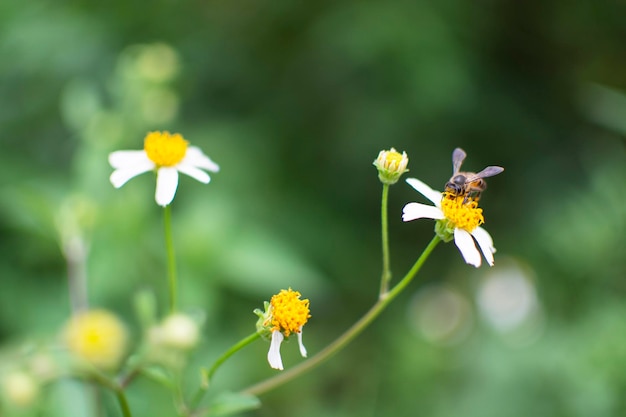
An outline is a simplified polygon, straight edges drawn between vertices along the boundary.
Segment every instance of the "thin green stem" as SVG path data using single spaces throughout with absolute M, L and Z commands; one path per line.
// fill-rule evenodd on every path
M 177 306 L 177 281 L 176 262 L 173 242 L 171 222 L 171 205 L 164 206 L 164 233 L 167 256 L 168 268 L 169 289 L 170 303 L 170 313 L 175 313 Z
M 261 336 L 258 332 L 255 332 L 244 338 L 238 342 L 230 348 L 216 360 L 206 373 L 207 381 L 210 381 L 212 377 L 219 367 L 231 356 L 235 353 L 256 340 Z
M 255 332 L 242 339 L 231 347 L 218 358 L 208 370 L 204 369 L 202 371 L 203 380 L 201 385 L 192 400 L 190 404 L 192 408 L 195 408 L 200 402 L 208 389 L 211 379 L 219 367 L 229 358 L 238 351 L 250 344 L 259 338 L 261 334 Z
M 409 271 L 396 286 L 379 299 L 360 319 L 334 341 L 311 358 L 284 372 L 247 388 L 242 391 L 243 393 L 257 396 L 273 389 L 297 377 L 314 368 L 341 350 L 355 338 L 375 320 L 392 300 L 405 289 L 419 271 L 426 260 L 440 241 L 439 237 L 435 235 L 423 252 Z
M 122 415 L 125 417 L 132 417 L 132 414 L 125 394 L 123 390 L 124 389 L 119 388 L 115 390 L 115 391 L 118 402 L 122 411 Z
M 91 368 L 88 372 L 87 376 L 89 377 L 98 384 L 114 392 L 121 408 L 123 417 L 132 417 L 132 415 L 126 396 L 124 392 L 124 388 L 117 383 L 106 375 L 96 368 Z
M 391 278 L 389 246 L 388 231 L 388 202 L 389 184 L 384 183 L 383 186 L 381 202 L 381 219 L 382 249 L 383 269 L 379 294 L 382 298 L 388 291 L 389 283 Z

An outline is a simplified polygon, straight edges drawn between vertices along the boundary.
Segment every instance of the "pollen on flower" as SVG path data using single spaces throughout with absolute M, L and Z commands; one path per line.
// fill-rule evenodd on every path
M 467 201 L 464 195 L 455 196 L 449 193 L 444 193 L 441 204 L 441 208 L 446 218 L 455 228 L 459 228 L 471 232 L 477 227 L 484 223 L 484 218 L 482 213 L 482 209 L 478 207 L 477 201 L 471 199 Z
M 286 338 L 292 333 L 299 333 L 302 327 L 310 317 L 309 303 L 308 299 L 300 300 L 301 294 L 297 291 L 290 290 L 282 290 L 271 298 L 270 302 L 272 319 L 271 323 L 273 327 L 271 331 L 280 331 Z
M 171 134 L 167 131 L 163 132 L 156 131 L 148 133 L 144 140 L 144 149 L 149 159 L 155 163 L 157 167 L 168 167 L 177 165 L 185 156 L 187 149 L 188 143 L 179 133 Z

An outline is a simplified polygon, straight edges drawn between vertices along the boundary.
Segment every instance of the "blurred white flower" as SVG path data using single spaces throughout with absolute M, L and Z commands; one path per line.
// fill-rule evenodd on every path
M 157 178 L 155 200 L 161 206 L 166 206 L 171 203 L 175 195 L 178 184 L 178 172 L 183 173 L 205 184 L 210 182 L 210 176 L 202 170 L 213 172 L 218 172 L 220 167 L 207 156 L 198 147 L 189 147 L 187 142 L 181 135 L 155 131 L 148 133 L 144 141 L 144 150 L 129 150 L 115 151 L 109 155 L 109 162 L 115 170 L 109 178 L 115 188 L 119 188 L 132 178 L 145 172 L 156 170 Z

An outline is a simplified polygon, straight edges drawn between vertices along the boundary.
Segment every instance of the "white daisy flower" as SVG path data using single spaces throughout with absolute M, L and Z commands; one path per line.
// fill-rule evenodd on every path
M 492 238 L 486 230 L 480 226 L 484 221 L 482 209 L 478 208 L 477 202 L 471 199 L 467 201 L 465 196 L 456 196 L 434 190 L 424 183 L 414 178 L 409 178 L 405 181 L 432 202 L 434 206 L 413 202 L 406 205 L 403 209 L 403 221 L 409 221 L 421 218 L 437 219 L 436 232 L 446 242 L 454 239 L 456 245 L 467 263 L 476 267 L 481 266 L 481 255 L 475 243 L 476 242 L 489 265 L 493 267 L 495 249 Z
M 179 134 L 171 134 L 167 131 L 161 132 L 155 131 L 147 134 L 144 141 L 144 150 L 125 150 L 113 152 L 109 155 L 109 162 L 115 170 L 109 178 L 115 188 L 119 188 L 132 178 L 145 172 L 156 170 L 157 178 L 155 197 L 157 204 L 164 207 L 172 203 L 178 184 L 178 172 L 183 173 L 205 184 L 210 182 L 210 176 L 202 170 L 213 172 L 218 172 L 220 167 L 201 151 L 198 147 L 188 146 L 188 142 Z

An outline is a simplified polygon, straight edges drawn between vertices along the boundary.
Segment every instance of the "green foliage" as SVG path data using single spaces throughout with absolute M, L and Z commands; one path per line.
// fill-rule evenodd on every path
M 40 347 L 55 343 L 69 314 L 68 269 L 85 271 L 89 305 L 111 309 L 124 318 L 137 348 L 148 324 L 167 311 L 166 274 L 161 212 L 154 202 L 154 179 L 147 173 L 116 191 L 110 184 L 107 154 L 116 149 L 138 149 L 147 130 L 179 131 L 222 166 L 208 187 L 183 177 L 173 206 L 174 238 L 179 264 L 181 308 L 192 315 L 203 311 L 202 339 L 181 379 L 186 387 L 197 386 L 199 367 L 209 365 L 230 346 L 255 329 L 254 310 L 279 289 L 292 286 L 310 298 L 312 317 L 305 336 L 310 354 L 319 351 L 357 319 L 376 299 L 381 269 L 378 202 L 381 187 L 371 163 L 381 149 L 393 147 L 410 155 L 409 174 L 441 189 L 451 174 L 450 153 L 457 145 L 469 152 L 464 168 L 476 170 L 491 164 L 505 166 L 506 172 L 490 180 L 480 204 L 498 250 L 494 270 L 467 268 L 453 245 L 440 245 L 422 272 L 428 284 L 452 289 L 436 304 L 421 305 L 419 285 L 415 285 L 369 329 L 344 351 L 315 371 L 257 399 L 236 394 L 206 399 L 214 415 L 274 416 L 328 416 L 409 415 L 485 417 L 622 415 L 626 413 L 625 390 L 626 201 L 625 176 L 626 66 L 623 59 L 623 5 L 611 3 L 419 1 L 261 2 L 90 2 L 4 0 L 0 5 L 0 188 L 0 343 L 0 378 L 15 370 L 35 370 Z M 0 415 L 84 416 L 120 416 L 113 393 L 68 379 L 50 383 L 43 379 L 36 408 L 12 408 L 3 395 Z M 392 282 L 403 276 L 432 235 L 433 223 L 401 223 L 402 205 L 419 198 L 402 180 L 391 188 L 389 207 Z M 490 272 L 500 274 L 506 257 L 515 264 L 537 300 L 531 315 L 505 328 L 495 324 L 513 310 L 485 310 L 481 295 Z M 127 391 L 135 416 L 172 416 L 177 409 L 166 388 L 176 379 L 158 367 L 149 367 Z M 227 363 L 212 382 L 217 392 L 233 392 L 274 374 L 265 361 L 267 346 L 259 342 L 236 355 L 238 368 Z M 77 240 L 86 251 L 86 258 L 74 264 L 68 255 Z M 286 369 L 301 361 L 292 345 L 283 356 Z M 92 397 L 102 398 L 103 410 L 94 410 Z M 520 301 L 505 291 L 497 300 Z

